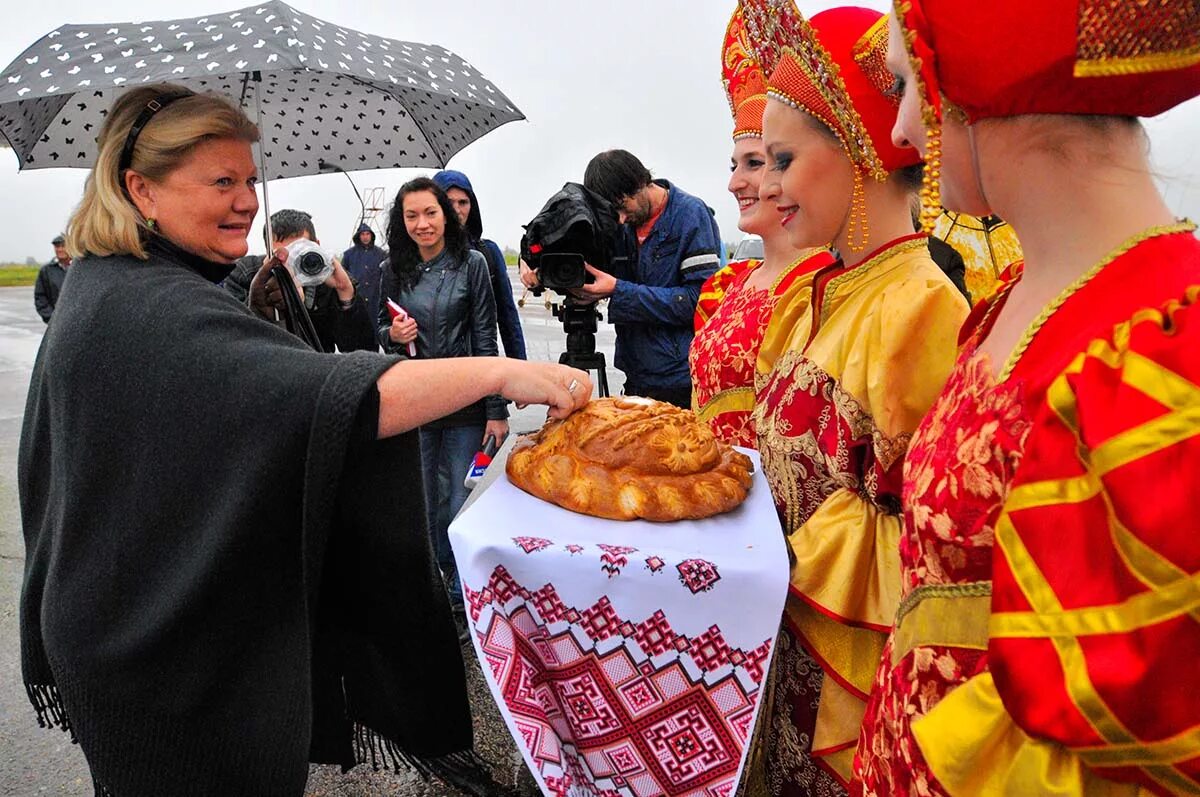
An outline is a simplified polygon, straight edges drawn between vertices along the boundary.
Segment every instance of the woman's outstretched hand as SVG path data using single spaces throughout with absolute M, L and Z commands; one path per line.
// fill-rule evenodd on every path
M 548 405 L 550 417 L 562 420 L 588 403 L 592 394 L 592 381 L 586 372 L 558 364 L 520 360 L 492 356 L 400 361 L 382 374 L 377 381 L 380 397 L 379 437 L 384 438 L 407 431 L 436 419 L 444 417 L 487 396 L 500 395 L 516 402 L 519 407 L 535 404 Z
M 587 372 L 559 364 L 527 361 L 504 358 L 497 358 L 496 362 L 502 368 L 499 394 L 515 402 L 519 409 L 531 404 L 546 404 L 549 408 L 549 416 L 558 419 L 563 419 L 589 402 L 592 395 L 592 382 Z

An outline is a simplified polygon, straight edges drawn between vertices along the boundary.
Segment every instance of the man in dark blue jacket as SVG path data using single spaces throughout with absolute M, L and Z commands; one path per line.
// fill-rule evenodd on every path
M 608 319 L 616 329 L 615 365 L 626 374 L 625 394 L 645 396 L 690 408 L 691 394 L 688 353 L 693 334 L 693 317 L 702 284 L 719 268 L 722 243 L 715 218 L 704 202 L 667 181 L 654 179 L 639 159 L 625 150 L 611 150 L 595 156 L 586 168 L 583 185 L 616 205 L 622 223 L 638 238 L 638 256 L 626 273 L 609 274 L 588 266 L 595 280 L 577 293 L 586 300 L 609 298 Z
M 381 276 L 381 264 L 388 256 L 387 251 L 375 245 L 375 234 L 368 224 L 364 223 L 359 226 L 353 240 L 352 246 L 343 253 L 342 263 L 349 276 L 354 280 L 373 320 L 378 311 Z
M 497 313 L 497 323 L 505 356 L 518 359 L 526 359 L 526 348 L 517 308 L 513 298 L 512 288 L 503 254 L 495 242 L 482 238 L 482 224 L 479 204 L 469 179 L 461 172 L 453 170 L 443 170 L 434 175 L 432 179 L 448 196 L 471 240 L 471 246 L 482 254 L 489 265 Z

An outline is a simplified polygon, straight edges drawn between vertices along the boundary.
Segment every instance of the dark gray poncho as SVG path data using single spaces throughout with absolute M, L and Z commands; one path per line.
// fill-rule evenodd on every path
M 20 443 L 19 484 L 27 557 L 21 608 L 22 673 L 40 720 L 73 732 L 85 754 L 100 792 L 121 797 L 173 795 L 301 795 L 310 762 L 432 765 L 436 773 L 467 763 L 466 756 L 441 757 L 471 748 L 471 728 L 461 656 L 427 535 L 416 434 L 374 441 L 378 410 L 377 378 L 394 360 L 375 354 L 327 355 L 311 351 L 295 337 L 257 318 L 214 284 L 226 270 L 156 241 L 149 262 L 129 257 L 84 258 L 74 266 L 35 364 Z

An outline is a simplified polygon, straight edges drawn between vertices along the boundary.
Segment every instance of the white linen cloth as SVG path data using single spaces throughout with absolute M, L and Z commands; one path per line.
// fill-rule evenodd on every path
M 611 521 L 573 513 L 522 492 L 501 473 L 451 525 L 450 536 L 462 581 L 475 650 L 502 715 L 545 795 L 568 797 L 734 794 L 749 746 L 787 591 L 790 569 L 777 515 L 756 452 L 746 450 L 755 463 L 754 483 L 746 501 L 734 511 L 705 520 L 664 523 Z

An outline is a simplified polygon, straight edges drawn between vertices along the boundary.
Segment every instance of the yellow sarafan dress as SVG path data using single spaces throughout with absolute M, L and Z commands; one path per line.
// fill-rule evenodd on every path
M 807 766 L 795 758 L 810 756 L 845 783 L 851 774 L 853 753 L 873 677 L 900 598 L 899 538 L 903 458 L 911 435 L 941 390 L 956 360 L 958 330 L 969 312 L 965 300 L 929 257 L 926 236 L 917 234 L 890 242 L 852 268 L 830 267 L 814 276 L 810 297 L 782 298 L 764 337 L 757 368 L 755 418 L 764 468 L 788 539 L 793 564 L 784 628 L 785 648 L 801 646 L 824 671 L 819 696 L 788 682 L 789 672 L 779 669 L 767 742 L 770 768 L 801 771 Z

